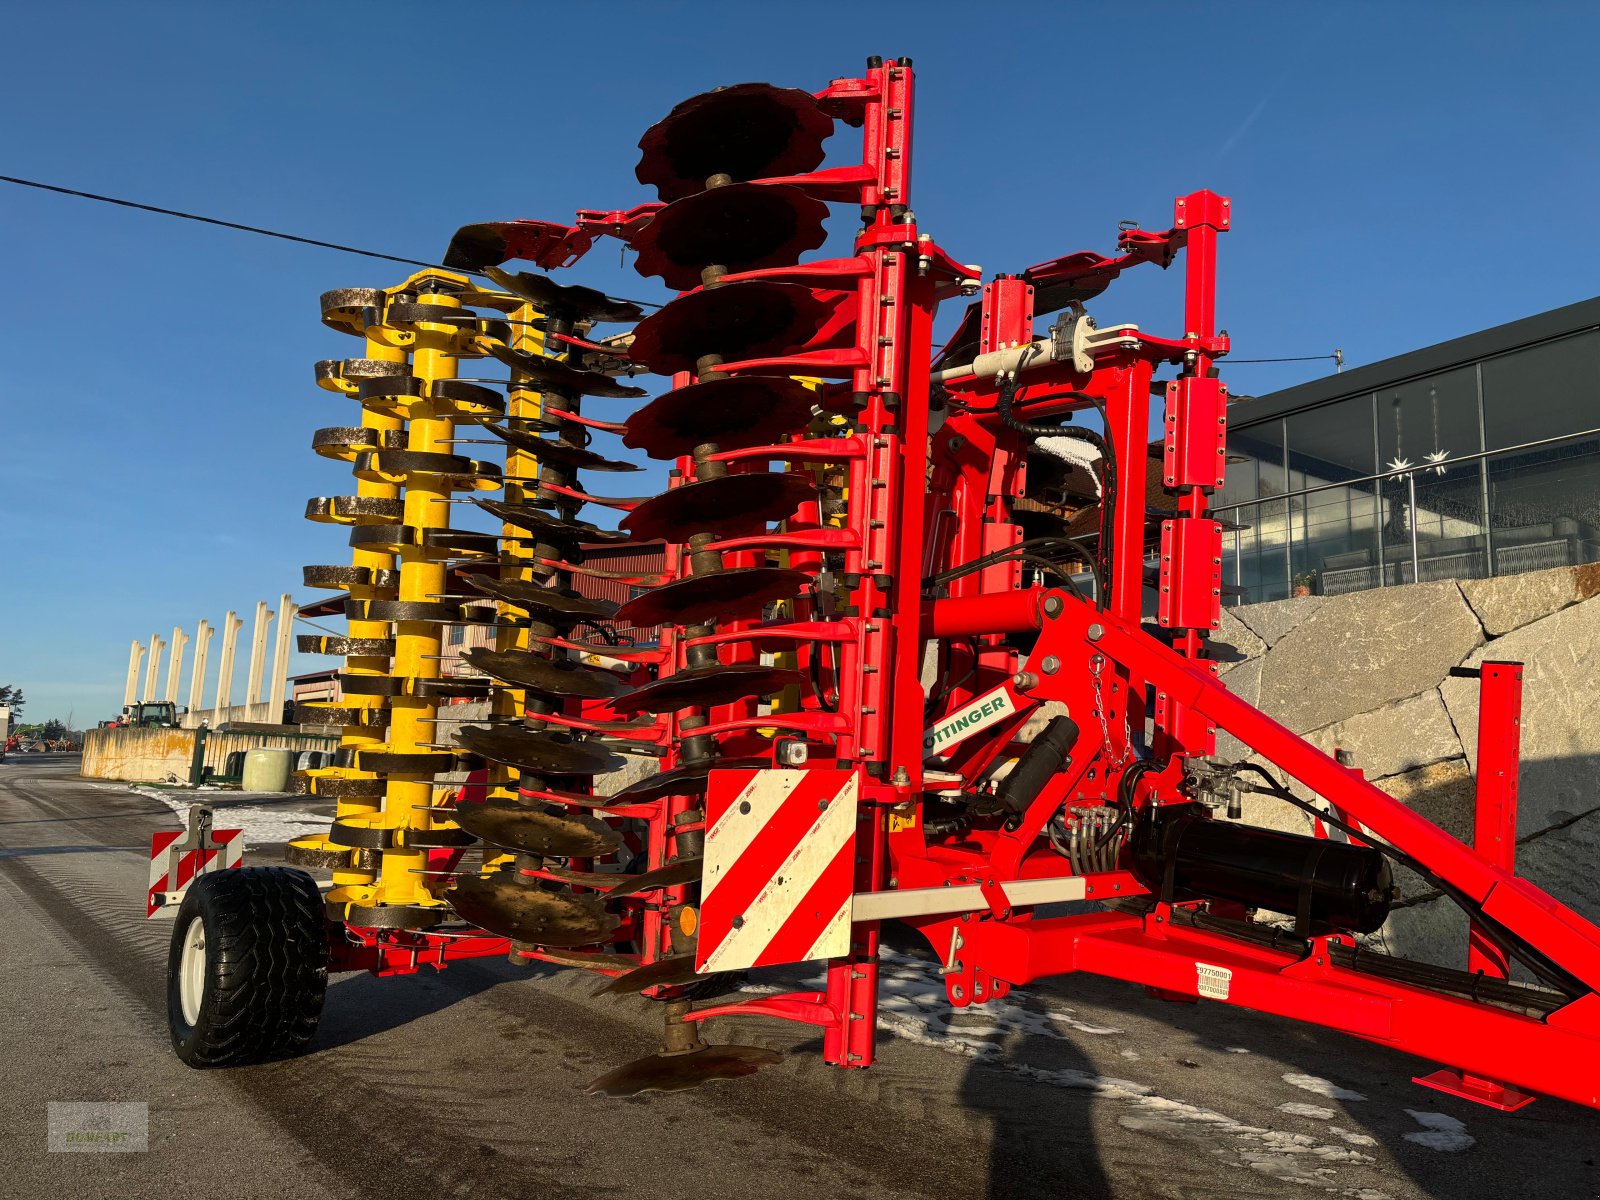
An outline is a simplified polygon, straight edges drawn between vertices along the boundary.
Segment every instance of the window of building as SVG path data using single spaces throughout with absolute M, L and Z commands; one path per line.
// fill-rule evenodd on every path
M 1303 587 L 1315 594 L 1336 594 L 1377 586 L 1380 545 L 1380 503 L 1370 483 L 1360 486 L 1329 488 L 1288 499 L 1289 549 L 1292 587 Z
M 1385 480 L 1382 489 L 1383 517 L 1381 532 L 1385 568 L 1382 582 L 1392 584 L 1459 578 L 1479 578 L 1488 574 L 1486 518 L 1481 461 L 1411 471 Z
M 465 639 L 465 627 L 458 624 L 449 627 L 448 640 L 448 645 L 453 646 L 457 646 L 462 645 Z
M 1494 450 L 1600 427 L 1600 332 L 1590 331 L 1485 360 L 1482 365 L 1486 449 Z
M 1332 594 L 1376 585 L 1379 541 L 1378 503 L 1375 496 L 1376 446 L 1373 422 L 1374 395 L 1366 393 L 1286 417 L 1288 500 L 1288 546 L 1291 589 Z
M 1491 458 L 1486 462 L 1494 573 L 1500 575 L 1600 560 L 1600 439 L 1582 439 Z
M 1409 466 L 1429 469 L 1435 477 L 1450 470 L 1450 460 L 1482 450 L 1476 367 L 1466 366 L 1379 390 L 1377 397 L 1378 452 L 1381 470 L 1399 470 Z
M 1373 421 L 1374 396 L 1368 393 L 1291 415 L 1285 420 L 1289 460 L 1289 490 L 1293 491 L 1373 475 L 1377 469 Z
M 1283 460 L 1283 423 L 1278 419 L 1230 430 L 1228 437 L 1228 461 L 1225 486 L 1213 495 L 1212 506 L 1219 507 L 1253 501 L 1261 498 L 1282 495 L 1285 486 Z M 1230 420 L 1244 415 L 1236 411 Z
M 1227 520 L 1242 527 L 1224 533 L 1225 561 L 1225 580 L 1242 590 L 1235 602 L 1246 604 L 1286 598 L 1290 592 L 1287 502 L 1280 499 L 1243 506 L 1224 515 Z

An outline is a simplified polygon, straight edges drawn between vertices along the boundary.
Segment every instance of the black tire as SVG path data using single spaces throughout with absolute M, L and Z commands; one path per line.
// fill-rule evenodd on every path
M 313 879 L 302 871 L 274 867 L 224 870 L 199 877 L 188 889 L 179 909 L 169 951 L 167 990 L 170 1037 L 179 1059 L 193 1068 L 238 1067 L 297 1054 L 313 1039 L 323 1006 L 327 982 L 328 938 L 323 899 Z M 204 940 L 189 957 L 189 1012 L 185 1013 L 185 958 L 192 934 Z M 193 1003 L 198 980 L 198 1004 Z

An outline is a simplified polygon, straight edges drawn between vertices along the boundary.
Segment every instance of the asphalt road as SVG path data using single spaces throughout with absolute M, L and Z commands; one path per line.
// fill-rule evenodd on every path
M 887 957 L 886 1023 L 875 1068 L 845 1073 L 823 1065 L 809 1031 L 773 1022 L 722 1021 L 712 1038 L 771 1046 L 790 1056 L 758 1076 L 681 1093 L 607 1102 L 582 1095 L 582 1085 L 611 1066 L 654 1049 L 650 1003 L 590 999 L 593 980 L 576 972 L 528 972 L 485 960 L 409 978 L 340 977 L 331 987 L 321 1032 L 305 1058 L 254 1068 L 204 1073 L 183 1068 L 166 1044 L 163 975 L 169 925 L 141 917 L 149 833 L 178 823 L 162 798 L 78 779 L 76 759 L 14 756 L 0 766 L 0 902 L 9 918 L 0 993 L 8 1034 L 0 1062 L 0 1192 L 29 1196 L 468 1197 L 834 1198 L 1243 1198 L 1345 1196 L 1362 1200 L 1533 1195 L 1559 1200 L 1600 1195 L 1600 1115 L 1549 1099 L 1509 1117 L 1410 1084 L 1427 1064 L 1306 1027 L 1221 1006 L 1167 1004 L 1110 981 L 1070 978 L 953 1018 L 938 1000 L 935 978 L 909 942 Z M 46 1102 L 115 1100 L 149 1104 L 148 1153 L 46 1153 Z M 245 860 L 275 862 L 270 845 Z

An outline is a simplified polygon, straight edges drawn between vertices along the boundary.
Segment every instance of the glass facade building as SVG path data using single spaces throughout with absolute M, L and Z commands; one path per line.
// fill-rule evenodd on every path
M 1419 580 L 1476 578 L 1600 560 L 1600 299 L 1594 299 L 1231 406 L 1228 484 L 1212 498 L 1217 517 L 1227 523 L 1225 581 L 1240 589 L 1235 604 L 1286 598 L 1300 589 L 1328 595 Z

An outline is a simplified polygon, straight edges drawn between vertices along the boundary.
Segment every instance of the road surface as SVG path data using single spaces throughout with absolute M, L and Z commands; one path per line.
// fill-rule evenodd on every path
M 409 978 L 338 977 L 312 1052 L 297 1060 L 235 1071 L 192 1072 L 173 1057 L 165 1034 L 163 970 L 170 925 L 141 918 L 149 834 L 179 822 L 162 795 L 78 779 L 76 758 L 15 755 L 0 766 L 0 900 L 10 920 L 0 998 L 9 1026 L 0 1091 L 0 1155 L 7 1194 L 36 1196 L 477 1197 L 884 1200 L 1053 1197 L 1176 1200 L 1336 1196 L 1364 1199 L 1600 1196 L 1600 1114 L 1550 1100 L 1508 1117 L 1410 1084 L 1424 1063 L 1310 1028 L 1212 1004 L 1172 1005 L 1110 981 L 1068 978 L 1019 994 L 1001 1008 L 948 1012 L 929 964 L 909 942 L 889 953 L 881 1059 L 872 1070 L 844 1072 L 822 1065 L 811 1032 L 775 1022 L 723 1021 L 713 1036 L 793 1052 L 757 1077 L 620 1102 L 586 1097 L 581 1086 L 611 1066 L 655 1049 L 648 1001 L 591 999 L 592 977 L 477 961 Z M 134 1101 L 149 1104 L 148 1153 L 47 1153 L 46 1106 L 49 1101 Z M 299 822 L 323 817 L 302 798 L 211 797 L 226 828 L 231 803 L 253 844 L 291 836 Z M 270 843 L 248 853 L 246 863 L 277 861 Z

